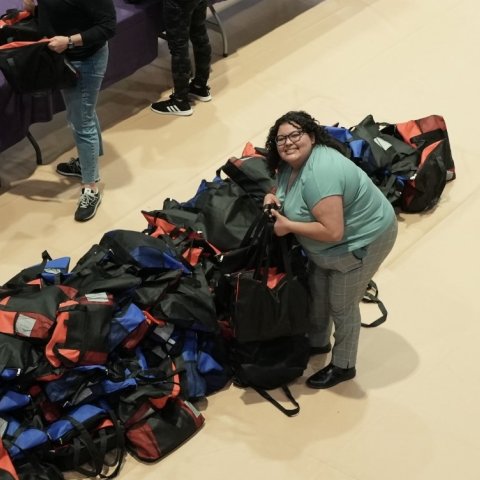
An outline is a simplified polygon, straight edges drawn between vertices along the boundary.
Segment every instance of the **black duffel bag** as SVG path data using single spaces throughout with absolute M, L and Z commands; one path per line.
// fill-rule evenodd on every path
M 68 88 L 75 86 L 78 79 L 78 72 L 68 61 L 63 54 L 56 53 L 48 48 L 48 38 L 37 41 L 29 42 L 13 42 L 0 46 L 0 68 L 11 87 L 18 93 L 32 93 L 40 91 Z

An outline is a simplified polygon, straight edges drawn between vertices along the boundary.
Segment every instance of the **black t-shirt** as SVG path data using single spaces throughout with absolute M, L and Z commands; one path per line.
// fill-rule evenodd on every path
M 50 37 L 55 35 L 70 36 L 81 33 L 84 45 L 65 52 L 68 58 L 74 60 L 87 58 L 98 50 L 115 34 L 116 24 L 116 13 L 112 0 L 38 0 L 38 10 L 39 24 L 46 35 Z

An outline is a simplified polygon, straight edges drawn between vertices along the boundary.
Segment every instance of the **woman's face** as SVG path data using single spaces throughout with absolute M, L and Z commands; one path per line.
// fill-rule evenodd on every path
M 294 169 L 301 168 L 308 158 L 314 145 L 314 135 L 310 134 L 304 133 L 300 126 L 288 123 L 284 123 L 279 126 L 277 133 L 276 140 L 277 148 L 280 158 L 288 164 Z

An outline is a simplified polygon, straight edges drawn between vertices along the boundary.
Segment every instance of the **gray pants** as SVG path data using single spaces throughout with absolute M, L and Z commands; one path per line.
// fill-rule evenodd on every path
M 336 367 L 347 368 L 355 366 L 361 325 L 360 302 L 364 294 L 369 281 L 392 249 L 397 235 L 397 220 L 363 251 L 334 256 L 309 255 L 310 267 L 309 281 L 312 297 L 311 301 L 309 338 L 312 346 L 323 346 L 329 343 L 333 324 L 334 328 L 334 343 L 332 353 L 332 362 Z

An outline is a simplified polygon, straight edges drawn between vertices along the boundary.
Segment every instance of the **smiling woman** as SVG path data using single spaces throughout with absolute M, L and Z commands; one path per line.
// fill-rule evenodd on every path
M 271 168 L 277 171 L 278 187 L 276 195 L 266 194 L 264 205 L 275 203 L 279 210 L 272 209 L 271 213 L 275 220 L 274 231 L 279 237 L 290 233 L 295 235 L 309 257 L 311 298 L 309 338 L 313 353 L 328 353 L 331 348 L 330 340 L 333 322 L 335 333 L 335 341 L 332 352 L 332 362 L 307 380 L 307 386 L 314 388 L 328 388 L 356 376 L 355 368 L 361 322 L 359 303 L 370 280 L 393 247 L 397 233 L 397 224 L 393 207 L 367 175 L 344 155 L 343 147 L 325 131 L 315 119 L 306 112 L 289 112 L 278 119 L 270 130 L 266 144 L 268 161 Z

